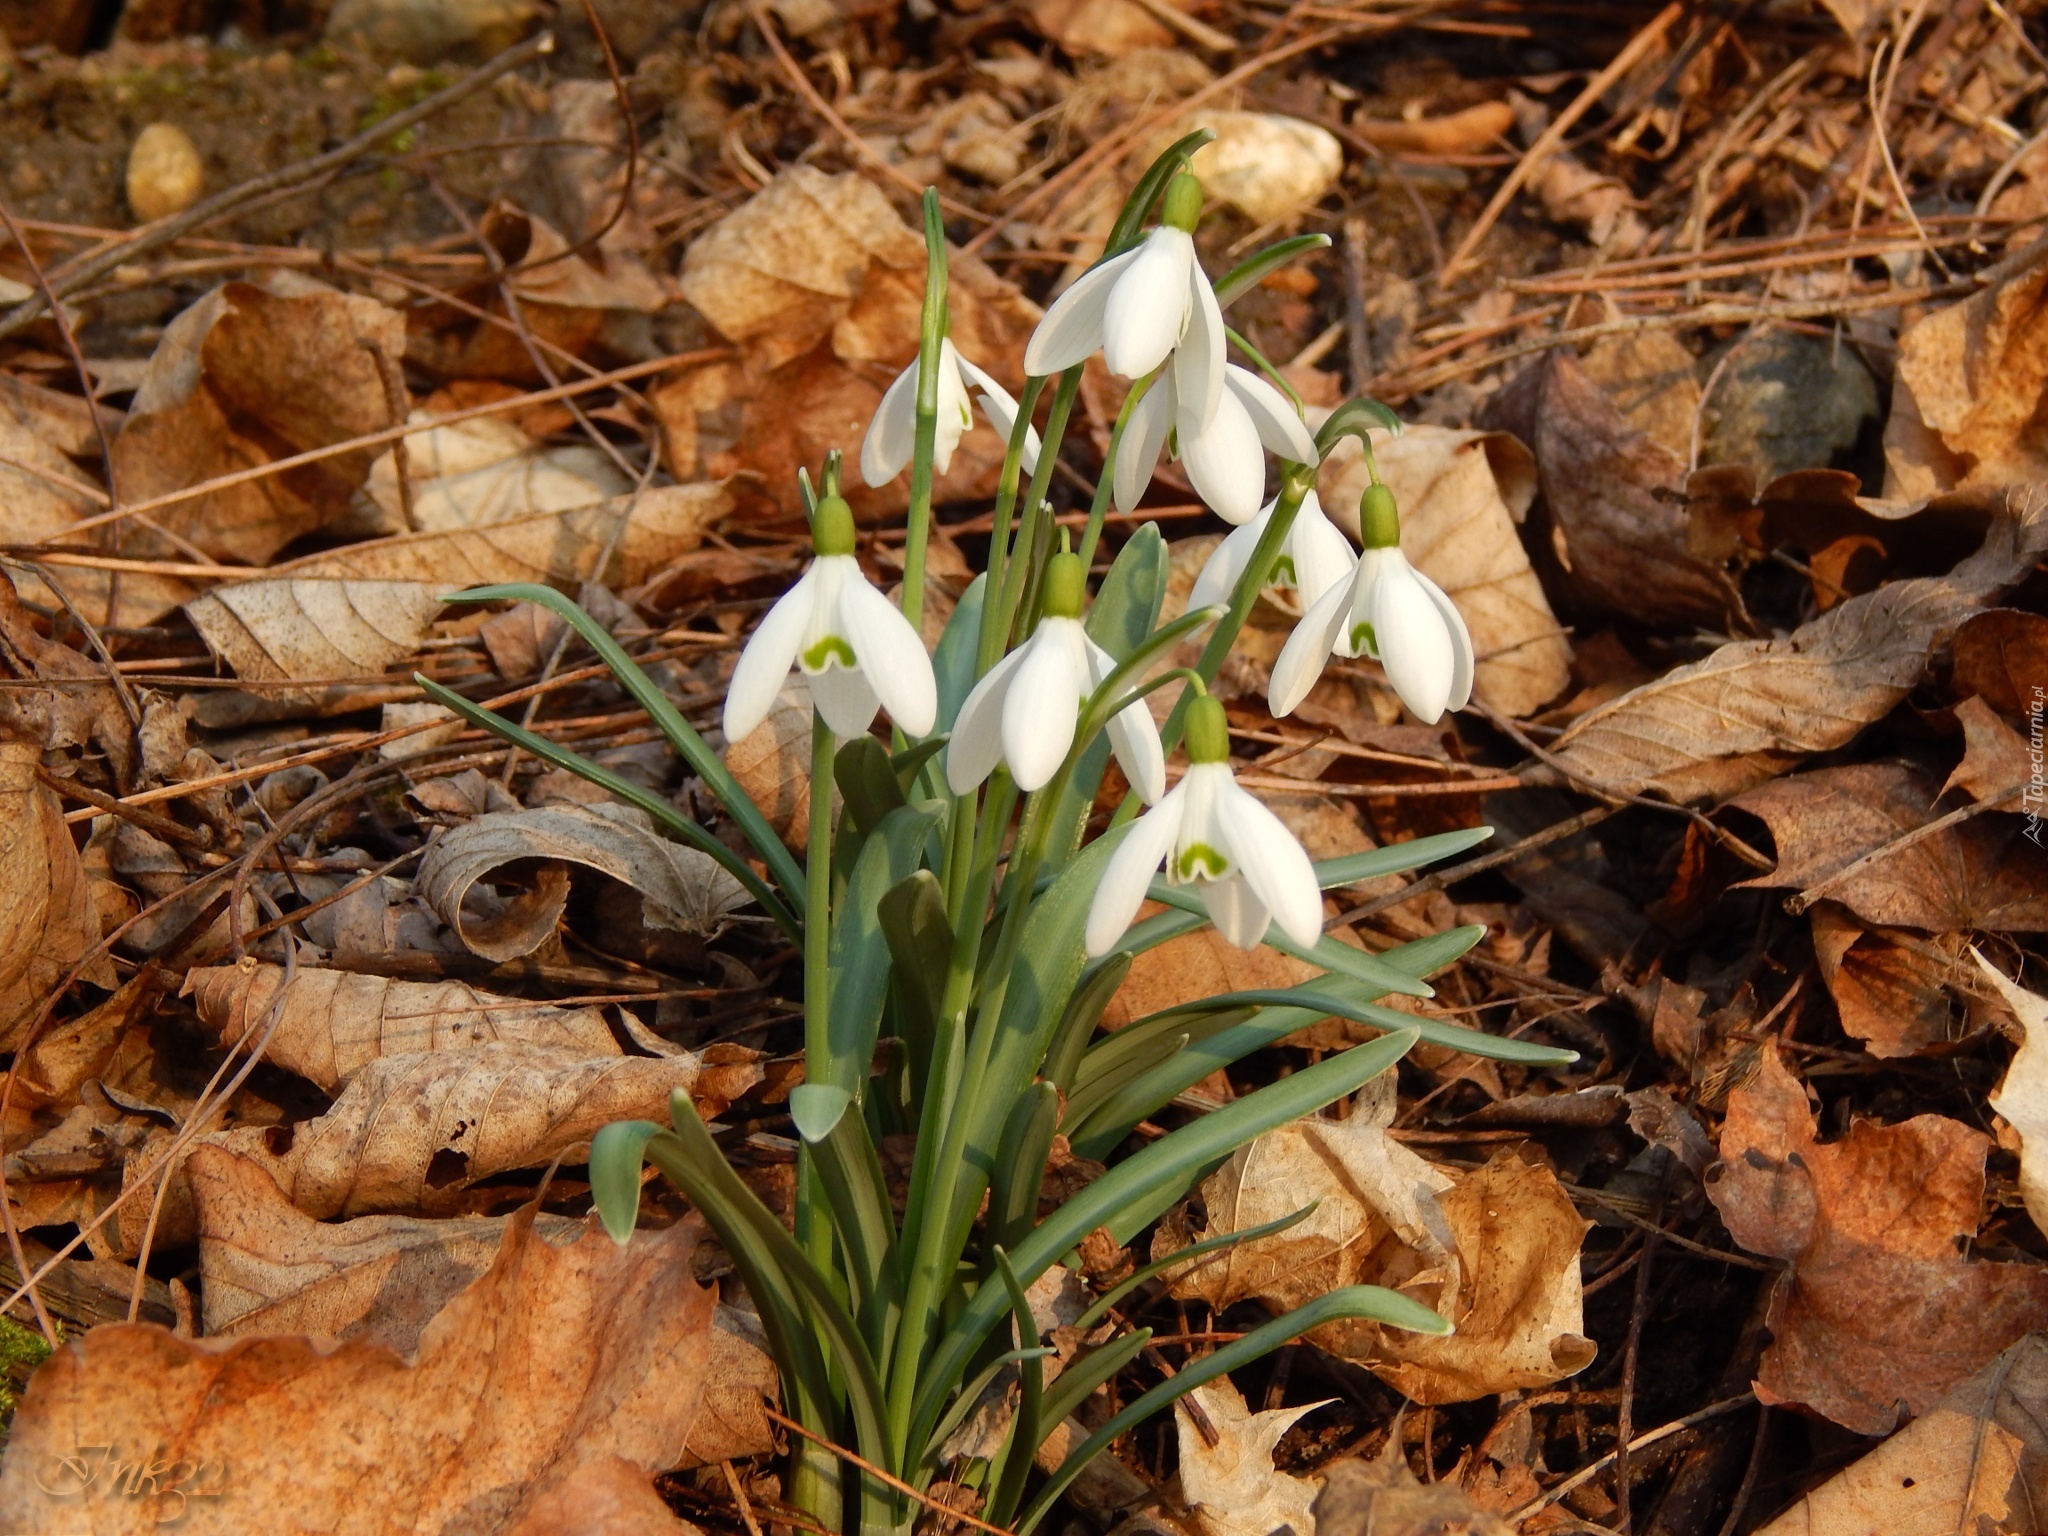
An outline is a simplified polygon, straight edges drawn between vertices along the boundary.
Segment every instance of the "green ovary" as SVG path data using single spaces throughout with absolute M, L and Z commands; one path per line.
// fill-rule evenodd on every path
M 1175 862 L 1174 871 L 1177 881 L 1184 882 L 1196 878 L 1220 879 L 1230 871 L 1230 861 L 1226 855 L 1206 843 L 1196 842 L 1184 849 Z
M 855 653 L 847 641 L 840 637 L 828 635 L 803 652 L 800 659 L 804 672 L 813 674 L 825 672 L 835 662 L 845 669 L 854 670 L 858 665 Z

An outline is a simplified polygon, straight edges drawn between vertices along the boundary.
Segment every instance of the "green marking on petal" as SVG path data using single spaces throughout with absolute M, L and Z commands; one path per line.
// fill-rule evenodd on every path
M 1297 571 L 1291 556 L 1282 553 L 1276 559 L 1270 575 L 1268 584 L 1273 585 L 1285 584 L 1299 587 Z
M 1229 872 L 1230 862 L 1226 855 L 1206 843 L 1197 842 L 1189 845 L 1181 852 L 1175 864 L 1175 873 L 1178 880 L 1185 881 L 1196 878 L 1219 879 Z
M 807 673 L 815 674 L 824 672 L 835 662 L 847 670 L 855 670 L 858 665 L 856 655 L 848 642 L 839 636 L 826 636 L 800 655 L 802 669 Z
M 1368 622 L 1360 622 L 1353 626 L 1350 637 L 1350 646 L 1354 653 L 1361 652 L 1375 659 L 1379 659 L 1380 654 L 1373 626 Z

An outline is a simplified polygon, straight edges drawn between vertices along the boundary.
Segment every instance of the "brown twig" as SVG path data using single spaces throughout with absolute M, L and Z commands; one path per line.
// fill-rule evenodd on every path
M 1441 869 L 1343 913 L 1325 923 L 1326 929 L 1347 925 L 1492 868 L 1509 863 L 1548 844 L 1584 831 L 1617 813 L 1617 807 L 1601 806 L 1568 818 L 1505 847 L 1454 866 Z
M 1861 873 L 1873 865 L 1985 812 L 1998 808 L 2019 797 L 2028 786 L 2018 782 L 1991 798 L 1973 802 L 1922 826 L 1911 830 L 1869 851 L 1790 897 L 1783 905 L 1793 916 L 1802 914 L 1839 884 Z
M 761 1411 L 773 1421 L 827 1450 L 889 1487 L 950 1518 L 957 1519 L 993 1536 L 1015 1536 L 1011 1531 L 988 1523 L 934 1498 L 864 1459 L 854 1452 L 816 1433 L 764 1404 Z

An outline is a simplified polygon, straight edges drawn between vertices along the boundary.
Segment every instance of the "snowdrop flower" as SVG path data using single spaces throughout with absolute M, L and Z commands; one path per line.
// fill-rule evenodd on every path
M 1269 689 L 1269 705 L 1275 716 L 1287 716 L 1308 695 L 1331 654 L 1368 655 L 1379 661 L 1404 704 L 1423 721 L 1433 724 L 1448 710 L 1462 709 L 1470 699 L 1475 662 L 1469 633 L 1458 610 L 1434 582 L 1410 565 L 1400 548 L 1398 515 L 1391 491 L 1375 482 L 1362 498 L 1360 518 L 1364 548 L 1351 581 L 1332 588 L 1307 610 L 1276 660 Z
M 886 706 L 895 724 L 912 737 L 930 733 L 938 712 L 935 675 L 920 638 L 904 615 L 867 581 L 854 556 L 854 524 L 846 501 L 828 494 L 817 505 L 812 528 L 816 557 L 799 581 L 771 608 L 744 649 L 732 677 L 724 707 L 723 728 L 728 742 L 740 741 L 766 719 L 793 663 L 800 666 L 808 681 L 816 710 L 836 736 L 847 739 L 869 731 L 879 707 Z
M 1315 489 L 1307 491 L 1265 584 L 1296 588 L 1303 609 L 1309 609 L 1333 587 L 1348 584 L 1357 562 L 1348 540 L 1325 516 Z M 1211 554 L 1195 583 L 1189 599 L 1189 607 L 1228 604 L 1278 504 L 1270 501 L 1252 521 L 1233 530 Z
M 937 431 L 933 464 L 936 473 L 946 473 L 963 432 L 971 425 L 969 391 L 978 391 L 982 408 L 994 429 L 1007 441 L 1018 416 L 1018 403 L 996 380 L 960 354 L 949 338 L 941 342 L 938 372 Z M 861 446 L 860 467 L 864 482 L 878 487 L 897 476 L 914 458 L 918 364 L 915 360 L 894 380 L 880 402 Z M 1034 429 L 1027 427 L 1022 455 L 1022 466 L 1027 473 L 1035 470 L 1040 438 Z
M 1178 369 L 1161 376 L 1132 409 L 1117 451 L 1113 482 L 1118 510 L 1128 513 L 1136 507 L 1151 479 L 1170 427 L 1175 435 L 1177 455 L 1199 497 L 1228 522 L 1243 525 L 1254 516 L 1264 492 L 1265 464 L 1262 447 L 1296 463 L 1317 463 L 1316 442 L 1289 400 L 1267 381 L 1249 370 L 1231 363 L 1224 368 L 1224 387 L 1210 416 L 1200 419 L 1179 387 Z
M 1079 617 L 1086 577 L 1078 555 L 1063 552 L 1053 557 L 1046 572 L 1043 616 L 1028 642 L 1002 659 L 970 692 L 959 713 L 947 752 L 948 784 L 956 795 L 969 794 L 1003 761 L 1020 789 L 1034 792 L 1052 779 L 1072 748 L 1080 709 L 1118 663 L 1088 636 Z M 1164 757 L 1150 710 L 1141 699 L 1116 712 L 1106 727 L 1113 751 L 1143 803 L 1154 804 L 1165 792 Z
M 1267 807 L 1236 783 L 1229 769 L 1227 724 L 1222 706 L 1212 695 L 1195 698 L 1186 717 L 1190 766 L 1177 786 L 1135 823 L 1108 863 L 1089 914 L 1084 941 L 1091 958 L 1111 951 L 1134 918 L 1162 861 L 1169 884 L 1195 884 L 1217 929 L 1234 945 L 1248 950 L 1265 938 L 1270 921 L 1298 945 L 1313 945 L 1320 936 L 1324 905 L 1313 865 L 1297 840 Z
M 1184 172 L 1172 180 L 1163 199 L 1161 224 L 1135 249 L 1107 259 L 1085 273 L 1052 303 L 1026 346 L 1024 363 L 1027 373 L 1039 376 L 1062 372 L 1100 348 L 1110 372 L 1133 379 L 1149 373 L 1169 360 L 1181 408 L 1198 424 L 1206 425 L 1215 413 L 1224 390 L 1225 336 L 1220 307 L 1196 257 L 1192 233 L 1198 220 L 1202 194 L 1198 179 Z

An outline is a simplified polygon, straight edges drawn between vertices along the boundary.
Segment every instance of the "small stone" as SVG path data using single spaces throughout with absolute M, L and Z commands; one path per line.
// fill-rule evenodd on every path
M 204 186 L 204 168 L 194 141 L 181 128 L 165 123 L 154 123 L 143 129 L 132 146 L 126 172 L 127 201 L 138 219 L 147 223 L 184 211 L 198 199 Z
M 1195 153 L 1191 167 L 1209 194 L 1232 204 L 1255 223 L 1262 225 L 1279 221 L 1319 201 L 1337 180 L 1343 168 L 1343 148 L 1335 137 L 1319 125 L 1295 118 L 1254 112 L 1216 111 L 1199 114 L 1193 121 L 1215 133 L 1215 140 Z
M 1854 446 L 1867 425 L 1878 417 L 1878 388 L 1855 349 L 1831 339 L 1781 329 L 1753 337 L 1729 362 L 1711 397 L 1702 463 L 1746 463 L 1755 467 L 1759 486 L 1792 470 L 1828 467 L 1837 455 Z

